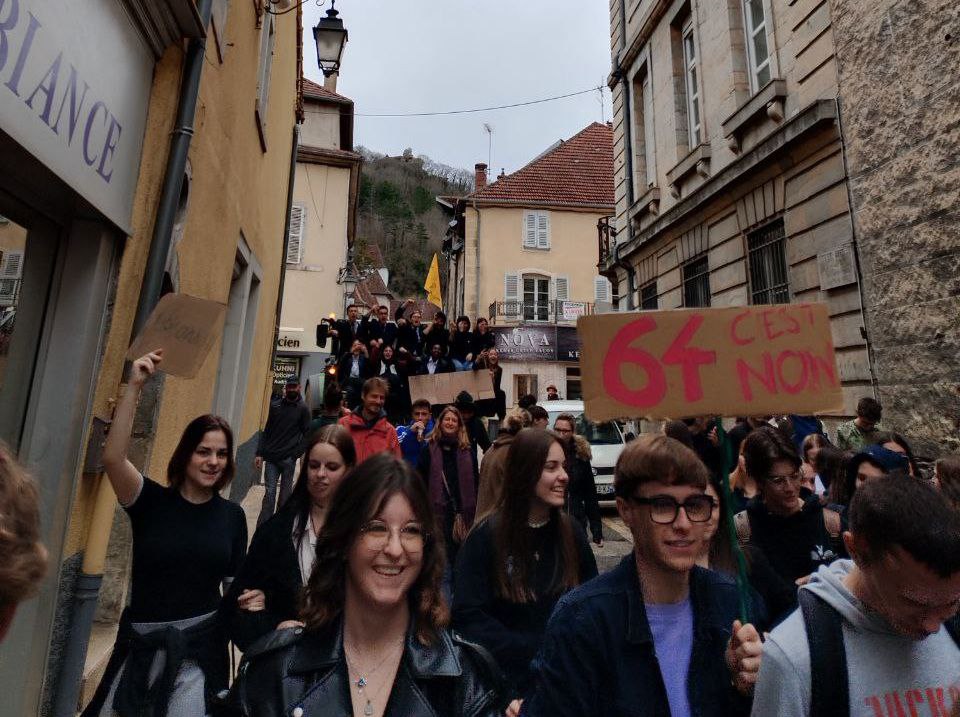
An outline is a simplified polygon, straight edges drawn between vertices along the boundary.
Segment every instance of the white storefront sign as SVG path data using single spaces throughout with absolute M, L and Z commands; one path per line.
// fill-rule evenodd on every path
M 129 233 L 154 66 L 153 57 L 118 0 L 0 0 L 0 127 L 115 224 Z
M 586 314 L 586 304 L 583 302 L 578 302 L 564 301 L 562 304 L 562 319 L 566 321 L 576 320 L 577 318 Z

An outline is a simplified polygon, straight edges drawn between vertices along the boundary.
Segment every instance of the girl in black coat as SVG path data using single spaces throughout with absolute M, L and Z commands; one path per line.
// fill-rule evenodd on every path
M 565 462 L 564 466 L 569 478 L 567 509 L 586 532 L 588 524 L 593 538 L 593 542 L 602 547 L 603 543 L 602 523 L 594 474 L 591 464 L 592 454 L 589 442 L 582 436 L 576 434 L 576 420 L 572 414 L 561 414 L 555 419 L 554 429 L 561 439 L 565 455 Z
M 522 699 L 530 685 L 529 665 L 541 645 L 548 620 L 558 600 L 569 590 L 597 575 L 597 566 L 585 534 L 578 524 L 563 511 L 568 480 L 564 467 L 564 452 L 557 434 L 540 429 L 528 428 L 520 431 L 508 448 L 505 481 L 500 506 L 489 518 L 476 526 L 460 549 L 454 573 L 453 623 L 459 633 L 489 650 L 507 677 L 509 694 L 512 699 Z
M 347 472 L 357 461 L 352 439 L 347 429 L 338 425 L 328 425 L 317 432 L 308 443 L 298 480 L 289 499 L 280 512 L 262 525 L 255 534 L 246 559 L 223 603 L 223 609 L 233 642 L 244 651 L 259 638 L 282 626 L 291 624 L 297 616 L 299 595 L 310 574 L 313 564 L 317 537 L 325 521 L 327 510 L 335 490 Z

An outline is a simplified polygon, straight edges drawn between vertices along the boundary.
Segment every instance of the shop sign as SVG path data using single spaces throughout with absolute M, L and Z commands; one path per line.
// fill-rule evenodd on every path
M 576 327 L 557 327 L 557 360 L 563 362 L 579 362 L 581 351 L 581 343 Z
M 577 318 L 586 314 L 586 303 L 582 302 L 563 301 L 561 305 L 562 319 L 565 321 L 575 321 Z
M 302 332 L 281 332 L 278 334 L 277 343 L 277 348 L 281 350 L 293 351 L 302 349 Z
M 273 367 L 274 378 L 273 383 L 275 388 L 283 389 L 288 379 L 299 380 L 301 365 L 301 357 L 275 356 Z
M 556 343 L 557 339 L 557 327 L 552 325 L 542 326 L 533 325 L 516 327 L 491 327 L 491 331 L 494 335 L 496 340 L 495 344 L 501 359 L 520 361 L 557 361 Z
M 129 233 L 154 67 L 153 57 L 118 0 L 0 0 L 0 128 L 124 231 Z

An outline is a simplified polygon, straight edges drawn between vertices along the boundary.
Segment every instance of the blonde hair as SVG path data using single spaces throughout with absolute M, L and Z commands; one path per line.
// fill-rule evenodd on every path
M 0 554 L 3 558 L 0 562 L 0 605 L 16 604 L 35 594 L 46 571 L 48 559 L 47 551 L 40 541 L 39 495 L 36 485 L 19 464 L 6 444 L 0 442 Z
M 469 449 L 471 446 L 470 440 L 466 430 L 466 425 L 459 410 L 453 406 L 447 405 L 439 414 L 434 424 L 434 428 L 427 438 L 428 442 L 438 442 L 442 436 L 441 424 L 444 416 L 448 413 L 454 414 L 459 422 L 458 439 L 458 449 Z

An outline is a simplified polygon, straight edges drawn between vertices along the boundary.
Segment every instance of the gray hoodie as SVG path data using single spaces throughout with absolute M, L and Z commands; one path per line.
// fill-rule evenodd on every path
M 811 590 L 837 610 L 843 616 L 843 634 L 846 652 L 851 717 L 949 717 L 954 706 L 960 708 L 960 651 L 943 626 L 937 633 L 919 641 L 896 634 L 882 618 L 871 612 L 847 590 L 842 581 L 854 564 L 849 560 L 838 560 L 827 566 L 822 566 L 803 589 Z M 802 615 L 799 608 L 771 633 L 766 641 L 752 711 L 752 717 L 808 717 L 812 692 L 810 686 L 811 675 L 809 649 Z

